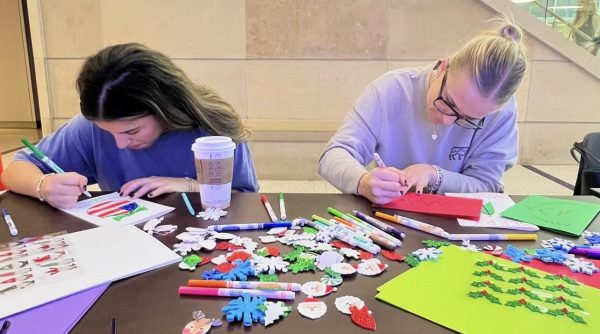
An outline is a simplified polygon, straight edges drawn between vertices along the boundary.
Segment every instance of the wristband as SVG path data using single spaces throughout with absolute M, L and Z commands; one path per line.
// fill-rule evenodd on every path
M 54 173 L 49 173 L 51 174 L 46 174 L 42 175 L 38 181 L 36 186 L 36 190 L 38 198 L 41 202 L 43 202 L 45 201 L 41 193 L 41 189 L 43 182 L 48 176 L 56 174 Z

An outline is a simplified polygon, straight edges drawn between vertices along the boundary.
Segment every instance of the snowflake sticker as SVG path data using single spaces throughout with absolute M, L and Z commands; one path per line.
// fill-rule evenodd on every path
M 565 251 L 550 249 L 543 248 L 539 249 L 536 249 L 536 253 L 534 256 L 535 258 L 547 263 L 557 263 L 561 264 L 565 262 L 570 257 Z
M 433 260 L 437 260 L 442 253 L 440 249 L 432 247 L 428 248 L 425 248 L 419 249 L 411 253 L 413 256 L 417 257 L 420 261 Z
M 525 249 L 521 249 L 513 246 L 512 245 L 508 245 L 508 246 L 504 252 L 504 254 L 510 258 L 513 262 L 519 263 L 524 261 L 525 262 L 529 262 L 534 258 L 530 255 L 528 255 Z
M 221 264 L 218 268 L 208 271 L 204 272 L 202 275 L 203 278 L 209 280 L 217 280 L 246 281 L 249 276 L 255 276 L 255 272 L 252 266 L 250 261 L 244 261 L 236 260 L 230 267 L 224 266 L 227 263 Z M 228 271 L 225 271 L 221 268 L 228 268 Z
M 470 251 L 481 251 L 481 248 L 480 248 L 476 245 L 470 243 L 470 240 L 463 240 L 462 243 L 461 249 L 467 250 Z
M 266 300 L 264 297 L 252 297 L 248 294 L 244 293 L 241 297 L 231 301 L 224 307 L 222 309 L 223 314 L 225 315 L 228 322 L 243 321 L 244 326 L 251 326 L 255 322 L 265 323 L 265 312 L 261 309 Z
M 287 272 L 288 270 L 289 262 L 284 261 L 282 257 L 267 257 L 255 256 L 250 260 L 254 268 L 257 273 L 263 273 L 274 274 L 278 271 L 283 272 Z
M 210 219 L 211 220 L 216 221 L 227 214 L 228 212 L 224 210 L 218 208 L 214 208 L 210 207 L 204 211 L 199 212 L 196 216 L 198 218 L 203 218 L 205 221 Z
M 586 244 L 595 245 L 600 245 L 600 232 L 593 232 L 585 230 L 583 234 L 586 240 Z
M 553 239 L 546 240 L 542 240 L 540 245 L 544 248 L 548 249 L 561 250 L 567 252 L 568 252 L 576 245 L 571 241 L 567 240 L 558 238 L 551 238 Z
M 579 273 L 583 273 L 587 275 L 591 275 L 595 273 L 600 271 L 592 262 L 585 261 L 579 258 L 571 257 L 563 262 L 563 265 L 567 266 L 572 272 Z

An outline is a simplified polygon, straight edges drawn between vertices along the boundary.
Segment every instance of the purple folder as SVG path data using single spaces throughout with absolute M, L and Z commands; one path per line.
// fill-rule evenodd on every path
M 107 283 L 66 297 L 11 316 L 1 320 L 8 320 L 11 322 L 10 333 L 68 333 L 77 323 L 108 287 L 111 283 Z

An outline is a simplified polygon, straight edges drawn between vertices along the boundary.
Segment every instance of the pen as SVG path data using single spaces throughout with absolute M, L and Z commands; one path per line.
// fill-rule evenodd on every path
M 37 157 L 53 170 L 54 172 L 58 174 L 65 173 L 65 171 L 61 168 L 49 158 L 40 151 L 37 147 L 27 140 L 27 138 L 22 138 L 21 141 L 25 146 L 31 150 L 36 157 Z M 84 187 L 83 192 L 87 197 L 92 197 L 90 193 L 89 193 Z
M 265 207 L 272 222 L 277 222 L 278 220 L 266 196 L 265 195 L 261 195 L 261 200 L 263 203 Z
M 10 233 L 12 236 L 16 236 L 18 233 L 18 231 L 12 218 L 9 213 L 7 209 L 3 208 L 2 207 L 2 212 Z
M 275 222 L 261 223 L 239 224 L 231 224 L 213 225 L 207 226 L 207 230 L 220 232 L 221 231 L 235 231 L 248 230 L 269 229 L 279 227 L 285 227 L 289 228 L 295 225 L 293 222 L 285 221 L 279 221 Z
M 195 211 L 191 204 L 187 195 L 185 192 L 182 192 L 181 195 L 186 206 L 189 212 L 192 216 L 195 216 Z
M 284 196 L 282 192 L 279 193 L 279 198 L 280 214 L 281 220 L 286 220 L 286 212 L 285 207 Z
M 112 317 L 111 324 L 111 333 L 113 334 L 117 334 L 116 323 L 116 317 Z
M 295 297 L 295 291 L 273 290 L 243 289 L 218 288 L 204 287 L 198 287 L 180 286 L 178 291 L 180 295 L 191 295 L 208 296 L 231 297 L 239 297 L 243 294 L 247 294 L 253 297 L 264 297 L 268 299 L 272 299 L 293 300 Z
M 379 168 L 386 168 L 386 166 L 385 164 L 378 153 L 376 151 L 373 155 L 375 161 Z
M 8 320 L 5 320 L 1 328 L 0 329 L 0 334 L 4 334 L 8 333 L 8 329 L 10 328 L 11 324 L 12 323 Z
M 301 283 L 271 282 L 266 282 L 244 281 L 231 281 L 209 280 L 205 280 L 189 279 L 188 282 L 188 286 L 193 287 L 202 287 L 223 288 L 246 289 L 269 290 L 276 290 L 299 291 L 301 290 Z

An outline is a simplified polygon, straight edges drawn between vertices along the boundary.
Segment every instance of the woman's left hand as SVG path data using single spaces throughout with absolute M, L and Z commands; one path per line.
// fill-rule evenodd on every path
M 147 194 L 147 197 L 152 198 L 165 193 L 178 192 L 185 192 L 190 191 L 190 184 L 188 180 L 184 178 L 161 177 L 153 176 L 151 177 L 141 178 L 130 181 L 123 185 L 120 190 L 121 196 L 130 196 L 134 198 L 139 198 Z
M 417 193 L 423 193 L 423 189 L 429 185 L 434 184 L 437 179 L 437 172 L 435 168 L 431 165 L 427 164 L 415 164 L 403 169 L 406 176 L 407 186 L 410 190 L 414 185 L 414 191 Z

